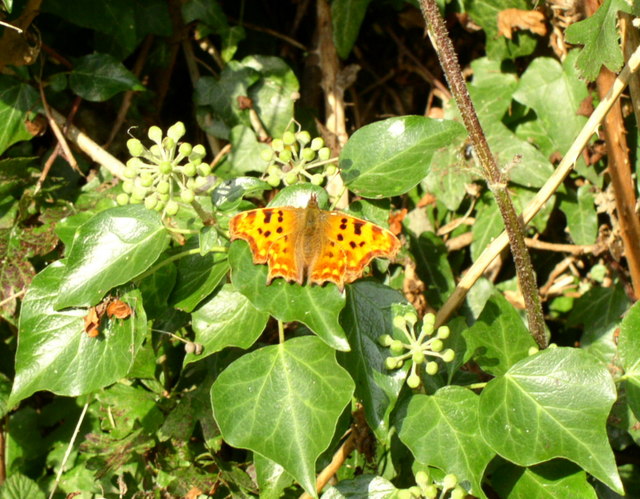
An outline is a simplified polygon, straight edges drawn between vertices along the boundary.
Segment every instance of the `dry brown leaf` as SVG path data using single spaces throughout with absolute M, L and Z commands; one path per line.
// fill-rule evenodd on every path
M 545 22 L 545 17 L 542 12 L 535 10 L 525 10 L 510 8 L 502 11 L 498 13 L 498 35 L 502 35 L 511 40 L 513 30 L 528 30 L 540 36 L 545 36 L 547 32 L 547 28 Z

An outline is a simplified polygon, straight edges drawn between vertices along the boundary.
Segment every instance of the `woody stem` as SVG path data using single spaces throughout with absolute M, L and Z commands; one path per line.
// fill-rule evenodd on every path
M 504 222 L 515 264 L 518 278 L 525 304 L 530 332 L 541 348 L 547 347 L 544 320 L 534 272 L 524 238 L 524 227 L 514 207 L 507 188 L 507 179 L 498 166 L 491 152 L 471 100 L 451 41 L 447 33 L 444 21 L 440 15 L 435 0 L 420 0 L 421 9 L 427 24 L 427 30 L 461 114 L 462 118 L 482 167 L 486 181 L 494 196 Z

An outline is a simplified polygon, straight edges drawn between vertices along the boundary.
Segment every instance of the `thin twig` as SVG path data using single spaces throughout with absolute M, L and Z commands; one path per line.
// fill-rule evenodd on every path
M 52 499 L 59 484 L 61 476 L 63 472 L 74 445 L 76 439 L 78 435 L 89 405 L 88 401 L 84 406 L 75 428 L 74 432 L 68 445 L 64 456 L 60 464 L 56 479 L 48 499 Z
M 115 176 L 124 180 L 124 173 L 125 165 L 101 147 L 85 134 L 73 125 L 69 125 L 65 133 L 69 139 L 94 161 L 107 169 Z M 49 108 L 53 119 L 59 127 L 64 127 L 67 119 L 53 108 Z
M 524 224 L 529 223 L 543 206 L 555 193 L 573 167 L 577 159 L 595 132 L 606 114 L 627 85 L 631 74 L 637 71 L 640 66 L 640 49 L 637 49 L 632 55 L 612 86 L 607 95 L 596 108 L 551 176 L 526 207 L 521 216 Z M 436 322 L 436 327 L 444 323 L 462 303 L 467 293 L 491 262 L 508 244 L 507 232 L 503 232 L 491 242 L 460 281 L 452 294 L 444 305 L 438 312 Z

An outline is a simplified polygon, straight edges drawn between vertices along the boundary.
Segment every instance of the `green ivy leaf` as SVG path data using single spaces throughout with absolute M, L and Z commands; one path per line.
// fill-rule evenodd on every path
M 635 416 L 640 419 L 640 336 L 637 331 L 640 331 L 640 302 L 636 302 L 623 319 L 620 325 L 620 334 L 618 342 L 618 352 L 621 364 L 625 372 L 624 376 L 627 396 L 627 401 Z
M 563 65 L 554 59 L 542 57 L 534 59 L 523 74 L 513 95 L 514 99 L 531 108 L 535 111 L 537 119 L 536 123 L 550 142 L 550 148 L 545 149 L 544 153 L 548 156 L 555 152 L 563 154 L 567 151 L 586 122 L 588 118 L 577 114 L 582 101 L 588 96 L 586 85 L 579 80 L 573 69 L 573 65 L 575 58 L 573 50 Z
M 140 293 L 135 290 L 118 297 L 133 308 L 133 316 L 122 320 L 104 317 L 100 334 L 92 339 L 84 331 L 84 316 L 88 313 L 88 309 L 67 309 L 59 312 L 54 309 L 54 303 L 67 274 L 64 264 L 57 262 L 50 265 L 36 276 L 23 301 L 19 325 L 20 339 L 16 356 L 16 375 L 10 399 L 11 406 L 39 390 L 47 390 L 60 395 L 75 396 L 96 391 L 126 376 L 133 363 L 147 330 L 146 317 Z
M 632 7 L 624 0 L 606 0 L 591 17 L 570 25 L 565 32 L 566 41 L 573 44 L 580 44 L 584 45 L 576 61 L 576 65 L 583 78 L 593 82 L 598 75 L 603 64 L 613 72 L 617 72 L 621 69 L 623 62 L 623 57 L 619 42 L 619 35 L 617 27 L 618 17 L 618 11 L 631 13 Z
M 229 211 L 237 208 L 241 202 L 243 197 L 252 194 L 256 195 L 264 191 L 273 189 L 268 183 L 254 177 L 237 177 L 232 179 L 225 181 L 216 187 L 211 195 L 213 204 L 221 211 Z
M 448 252 L 442 239 L 432 232 L 423 232 L 418 239 L 411 236 L 410 243 L 411 243 L 410 250 L 416 261 L 416 269 L 419 276 L 426 286 L 425 294 L 431 306 L 437 308 L 443 305 L 445 299 L 455 288 L 455 280 L 448 259 Z
M 464 0 L 464 9 L 478 25 L 482 27 L 486 35 L 486 49 L 488 57 L 498 62 L 503 60 L 526 56 L 533 52 L 537 43 L 537 38 L 527 31 L 515 31 L 512 41 L 498 34 L 498 12 L 510 8 L 515 8 L 526 10 L 532 8 L 527 0 Z
M 553 168 L 546 156 L 531 144 L 521 139 L 503 123 L 503 119 L 512 104 L 512 96 L 517 87 L 516 74 L 503 72 L 499 61 L 493 61 L 485 58 L 473 61 L 474 78 L 469 88 L 470 95 L 476 106 L 477 112 L 492 152 L 496 158 L 499 167 L 508 172 L 508 177 L 514 182 L 527 187 L 541 187 L 553 172 Z M 500 88 L 500 92 L 496 92 L 496 88 Z
M 567 225 L 568 231 L 574 243 L 580 245 L 588 245 L 595 244 L 598 233 L 598 223 L 595 205 L 595 198 L 592 192 L 592 188 L 589 184 L 581 186 L 577 189 L 575 199 L 572 195 L 568 200 L 566 197 L 560 202 L 560 208 L 567 218 Z
M 501 497 L 508 497 L 514 499 L 520 498 L 524 499 L 533 497 L 554 499 L 562 497 L 567 498 L 597 499 L 596 492 L 588 481 L 586 472 L 571 462 L 560 459 L 556 459 L 548 462 L 526 468 L 522 468 L 507 462 L 502 463 L 492 474 L 492 486 Z
M 85 56 L 79 59 L 69 77 L 70 86 L 74 93 L 86 100 L 96 102 L 106 101 L 118 93 L 129 90 L 142 91 L 147 90 L 132 73 L 126 69 L 120 61 L 111 55 L 98 53 Z
M 99 213 L 79 228 L 65 262 L 66 273 L 57 294 L 56 309 L 74 306 L 88 306 L 96 304 L 108 290 L 130 281 L 153 264 L 167 245 L 168 237 L 159 215 L 146 209 L 141 205 L 127 205 L 106 210 Z
M 39 488 L 37 483 L 26 476 L 18 473 L 11 474 L 2 485 L 0 485 L 0 498 L 5 499 L 20 499 L 24 498 L 37 499 L 45 499 L 45 495 Z
M 382 477 L 367 474 L 357 476 L 353 479 L 341 480 L 335 485 L 327 489 L 321 496 L 322 499 L 354 499 L 358 498 L 377 499 L 386 499 L 397 498 L 398 489 L 389 481 Z
M 485 192 L 479 200 L 477 204 L 476 221 L 472 228 L 471 258 L 474 262 L 478 258 L 494 238 L 498 236 L 504 229 L 504 225 L 501 214 L 493 197 L 490 193 Z
M 0 128 L 0 155 L 13 144 L 25 140 L 30 140 L 32 136 L 25 127 L 25 121 L 27 118 L 29 111 L 37 110 L 35 105 L 39 102 L 39 97 L 36 91 L 29 85 L 20 82 L 16 79 L 5 75 L 0 75 L 0 121 L 3 125 Z
M 567 326 L 572 327 L 580 324 L 584 325 L 584 332 L 581 338 L 581 347 L 597 358 L 605 365 L 611 363 L 616 352 L 616 346 L 614 336 L 614 332 L 617 327 L 621 317 L 630 305 L 629 300 L 621 284 L 607 288 L 599 287 L 592 288 L 575 301 L 567 321 Z
M 185 256 L 178 261 L 176 282 L 169 298 L 169 303 L 178 309 L 187 312 L 192 312 L 206 297 L 210 295 L 228 273 L 229 267 L 227 255 L 222 253 L 208 253 L 204 255 L 196 254 Z
M 331 3 L 331 17 L 333 28 L 333 37 L 338 55 L 343 59 L 347 58 L 358 36 L 362 22 L 365 16 L 367 8 L 371 0 L 336 0 Z
M 256 481 L 257 481 L 261 499 L 280 499 L 284 490 L 294 483 L 294 478 L 279 464 L 259 454 L 254 454 L 254 462 L 256 473 Z
M 234 362 L 221 373 L 212 386 L 211 397 L 214 415 L 225 441 L 234 447 L 247 448 L 266 457 L 279 464 L 299 482 L 307 492 L 315 497 L 315 464 L 318 457 L 330 444 L 339 416 L 350 400 L 354 389 L 354 383 L 347 373 L 335 360 L 335 352 L 318 338 L 308 336 L 291 339 L 281 344 L 266 347 L 245 355 Z
M 225 284 L 213 297 L 199 307 L 192 315 L 192 326 L 195 332 L 195 341 L 201 344 L 204 348 L 203 355 L 187 354 L 184 361 L 185 365 L 202 359 L 227 347 L 234 346 L 247 350 L 258 338 L 264 329 L 269 317 L 268 313 L 258 311 L 245 296 L 238 292 L 229 284 Z M 238 327 L 239 323 L 243 327 Z
M 294 116 L 294 105 L 299 89 L 299 84 L 294 72 L 283 59 L 278 57 L 258 55 L 253 55 L 244 58 L 242 62 L 243 66 L 257 70 L 261 76 L 260 80 L 250 87 L 248 95 L 251 99 L 262 123 L 271 137 L 280 137 L 290 124 Z
M 429 172 L 431 159 L 436 150 L 448 145 L 457 138 L 466 133 L 464 128 L 459 122 L 431 119 L 418 116 L 404 116 L 385 120 L 362 127 L 353 134 L 341 152 L 339 163 L 342 177 L 350 190 L 365 197 L 377 199 L 403 194 L 418 184 Z
M 510 368 L 505 375 L 489 382 L 480 396 L 480 429 L 487 443 L 504 458 L 521 466 L 529 466 L 556 458 L 564 458 L 574 462 L 618 493 L 624 493 L 613 454 L 607 438 L 606 425 L 608 415 L 616 398 L 615 386 L 607 369 L 585 351 L 572 348 L 556 348 L 543 351 L 520 361 Z
M 473 325 L 463 333 L 468 348 L 465 357 L 465 362 L 473 358 L 482 370 L 494 376 L 504 375 L 512 366 L 522 359 L 527 357 L 529 348 L 537 346 L 518 313 L 510 303 L 499 293 L 495 293 L 490 297 L 478 319 Z
M 400 423 L 399 437 L 420 463 L 437 467 L 448 473 L 456 474 L 461 485 L 476 497 L 486 497 L 481 486 L 482 477 L 485 469 L 495 454 L 478 433 L 478 396 L 468 389 L 457 386 L 447 386 L 440 389 L 432 396 L 414 395 L 409 402 L 406 412 L 406 416 Z
M 269 149 L 268 145 L 258 141 L 254 131 L 250 128 L 244 125 L 237 125 L 231 129 L 230 136 L 230 142 L 234 145 L 228 159 L 229 165 L 225 164 L 226 174 L 241 175 L 247 172 L 265 172 L 267 164 L 260 156 L 262 150 Z M 215 174 L 220 174 L 217 170 Z
M 253 265 L 251 250 L 245 241 L 236 241 L 231 244 L 229 252 L 229 261 L 231 268 L 231 277 L 234 288 L 247 297 L 258 310 L 265 311 L 283 322 L 299 321 L 307 326 L 329 345 L 338 350 L 349 351 L 349 345 L 344 332 L 338 321 L 338 316 L 345 303 L 345 296 L 332 284 L 321 286 L 301 286 L 295 283 L 289 283 L 280 278 L 274 280 L 270 285 L 266 284 L 268 270 L 266 265 Z
M 356 382 L 356 396 L 363 404 L 367 422 L 380 440 L 386 441 L 389 436 L 389 417 L 395 407 L 399 393 L 404 384 L 408 367 L 408 362 L 402 369 L 388 370 L 383 363 L 389 355 L 389 349 L 379 345 L 378 338 L 383 334 L 393 334 L 393 321 L 392 305 L 397 303 L 406 304 L 406 300 L 400 293 L 374 281 L 361 280 L 347 287 L 347 304 L 340 318 L 351 346 L 351 352 L 338 353 L 338 359 Z

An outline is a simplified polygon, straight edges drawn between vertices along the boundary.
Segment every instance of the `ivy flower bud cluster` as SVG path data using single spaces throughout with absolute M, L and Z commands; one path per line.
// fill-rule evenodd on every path
M 444 497 L 448 491 L 451 491 L 450 499 L 463 499 L 469 494 L 458 483 L 458 477 L 454 474 L 447 474 L 443 479 L 439 489 L 427 471 L 420 470 L 415 475 L 416 485 L 399 491 L 398 496 L 401 499 L 408 499 L 421 498 L 434 499 L 437 497 Z
M 399 369 L 408 358 L 412 361 L 410 373 L 407 379 L 407 384 L 412 388 L 417 388 L 420 384 L 420 377 L 416 369 L 423 364 L 426 374 L 431 375 L 437 374 L 439 367 L 438 362 L 434 359 L 438 358 L 447 363 L 453 361 L 456 353 L 451 349 L 444 349 L 444 341 L 451 335 L 448 326 L 441 326 L 434 332 L 435 318 L 434 314 L 427 314 L 424 318 L 418 334 L 416 334 L 418 319 L 415 311 L 410 310 L 394 316 L 393 323 L 394 327 L 402 332 L 407 341 L 398 340 L 389 335 L 383 335 L 378 339 L 381 345 L 389 348 L 392 356 L 387 357 L 385 362 L 387 369 Z
M 286 186 L 307 181 L 315 185 L 321 185 L 326 177 L 334 175 L 338 171 L 335 163 L 336 159 L 330 157 L 331 153 L 330 149 L 324 145 L 324 140 L 320 137 L 311 138 L 310 132 L 302 130 L 295 133 L 290 131 L 285 132 L 281 138 L 274 138 L 271 143 L 269 149 L 264 149 L 261 154 L 262 159 L 268 162 L 266 170 L 266 180 L 271 186 L 278 187 L 282 181 Z M 319 172 L 318 167 L 325 167 Z
M 206 154 L 205 147 L 199 144 L 193 146 L 186 142 L 178 143 L 186 131 L 183 122 L 177 122 L 168 129 L 165 137 L 159 127 L 153 126 L 148 129 L 148 137 L 154 144 L 148 149 L 137 138 L 132 138 L 127 141 L 127 147 L 132 157 L 127 162 L 124 172 L 123 193 L 119 194 L 116 199 L 119 205 L 143 203 L 147 209 L 155 210 L 169 216 L 175 216 L 179 209 L 179 202 L 192 203 L 198 190 L 207 185 L 211 169 L 210 165 L 202 161 Z

